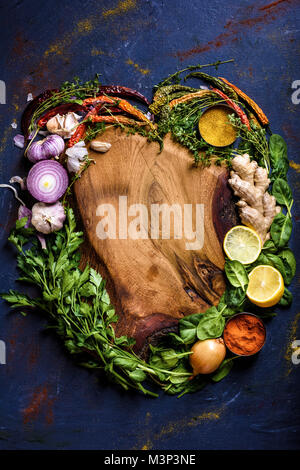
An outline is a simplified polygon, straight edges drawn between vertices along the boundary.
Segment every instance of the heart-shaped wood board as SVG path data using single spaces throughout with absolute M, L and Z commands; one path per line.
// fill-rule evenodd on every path
M 83 263 L 87 261 L 107 279 L 107 288 L 119 317 L 116 327 L 117 335 L 125 334 L 136 339 L 136 351 L 142 355 L 146 353 L 149 344 L 168 331 L 175 330 L 179 319 L 184 316 L 203 311 L 218 302 L 225 289 L 225 282 L 223 273 L 224 261 L 222 246 L 224 235 L 231 227 L 238 223 L 232 193 L 228 185 L 228 169 L 213 165 L 209 167 L 195 167 L 191 153 L 167 136 L 161 153 L 156 142 L 149 143 L 146 138 L 139 135 L 129 135 L 119 129 L 111 128 L 98 137 L 99 141 L 112 143 L 111 149 L 103 154 L 89 150 L 89 157 L 95 160 L 96 164 L 92 164 L 75 184 L 75 194 L 79 213 L 83 222 L 86 238 L 82 251 Z M 201 244 L 194 245 L 196 249 L 187 249 L 189 240 L 185 238 L 184 208 L 192 207 L 193 230 L 196 230 L 196 204 L 201 205 L 199 228 L 203 227 L 204 241 L 202 248 L 198 249 Z M 163 205 L 168 208 L 175 204 L 178 210 L 170 219 L 170 237 L 165 239 L 167 226 L 163 227 L 163 220 L 161 216 L 159 231 L 150 232 L 153 227 L 153 205 Z M 175 230 L 174 218 L 182 215 L 182 238 L 179 229 Z M 103 239 L 103 232 L 109 230 L 109 238 Z M 114 234 L 114 224 L 117 238 L 111 239 Z M 133 230 L 131 223 L 137 217 Z

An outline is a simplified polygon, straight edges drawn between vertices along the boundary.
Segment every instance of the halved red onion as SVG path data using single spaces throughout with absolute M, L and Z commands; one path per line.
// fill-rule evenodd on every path
M 59 200 L 66 190 L 68 186 L 68 176 L 67 172 L 61 164 L 54 160 L 43 160 L 34 165 L 29 172 L 27 179 L 27 188 L 33 197 L 39 201 L 47 203 L 53 203 Z

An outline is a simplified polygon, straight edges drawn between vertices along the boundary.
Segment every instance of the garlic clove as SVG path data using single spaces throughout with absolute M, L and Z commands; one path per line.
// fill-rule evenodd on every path
M 54 117 L 50 119 L 47 123 L 46 127 L 47 127 L 48 132 L 52 133 L 56 133 L 59 127 L 59 123 L 57 117 L 58 116 L 54 116 Z
M 90 146 L 95 151 L 104 153 L 108 151 L 111 147 L 111 144 L 106 142 L 101 142 L 96 140 L 92 140 L 94 141 L 91 141 Z

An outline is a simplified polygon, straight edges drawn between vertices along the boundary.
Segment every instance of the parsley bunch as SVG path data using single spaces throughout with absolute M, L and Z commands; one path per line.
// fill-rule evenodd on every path
M 150 396 L 158 396 L 152 390 L 146 389 L 142 383 L 149 378 L 169 394 L 183 394 L 203 387 L 203 379 L 190 381 L 191 371 L 187 359 L 190 353 L 189 349 L 179 336 L 170 337 L 170 344 L 151 346 L 151 355 L 148 363 L 139 358 L 132 349 L 135 340 L 126 336 L 117 337 L 113 325 L 118 319 L 107 292 L 101 275 L 87 265 L 83 271 L 79 270 L 80 256 L 79 248 L 83 241 L 83 233 L 76 231 L 76 223 L 72 209 L 66 208 L 67 218 L 63 229 L 47 236 L 47 249 L 42 249 L 34 234 L 34 229 L 25 227 L 27 217 L 18 221 L 9 238 L 19 252 L 17 260 L 21 276 L 18 280 L 38 286 L 40 293 L 39 297 L 32 298 L 25 294 L 13 290 L 0 295 L 14 308 L 35 308 L 41 311 L 49 318 L 51 325 L 63 340 L 69 352 L 78 356 L 83 366 L 95 369 L 104 369 L 111 379 L 119 384 L 125 389 L 136 389 Z M 31 241 L 31 247 L 25 250 L 24 246 Z

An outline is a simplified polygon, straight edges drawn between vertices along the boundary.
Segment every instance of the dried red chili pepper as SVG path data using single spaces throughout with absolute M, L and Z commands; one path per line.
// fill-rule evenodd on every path
M 150 122 L 148 118 L 139 110 L 132 105 L 127 101 L 122 99 L 114 98 L 109 98 L 111 97 L 101 95 L 101 96 L 94 97 L 88 98 L 83 101 L 83 105 L 88 105 L 98 103 L 107 103 L 115 105 L 121 109 L 129 114 L 134 116 L 140 120 L 146 122 L 153 130 L 154 128 L 152 122 Z
M 150 103 L 148 99 L 143 95 L 139 92 L 133 89 L 127 87 L 121 86 L 109 85 L 105 86 L 105 85 L 99 87 L 99 92 L 109 95 L 115 96 L 114 95 L 130 98 L 135 99 L 136 99 L 142 102 L 148 106 L 150 105 Z
M 51 96 L 59 91 L 58 89 L 50 89 L 52 90 L 47 90 L 42 93 L 29 102 L 23 113 L 21 120 L 21 126 L 22 132 L 25 138 L 25 142 L 28 138 L 29 134 L 29 128 L 33 114 L 40 104 L 42 103 L 51 97 Z
M 69 140 L 68 145 L 69 148 L 73 146 L 81 140 L 83 140 L 87 128 L 87 124 L 88 123 L 84 122 L 80 124 L 79 124 L 74 133 Z M 86 114 L 85 119 L 86 120 L 90 118 L 91 116 L 96 115 L 99 111 L 99 109 L 104 105 L 100 104 L 102 105 L 93 108 Z
M 63 115 L 63 114 L 67 114 L 69 112 L 87 111 L 87 107 L 80 105 L 76 103 L 68 103 L 66 104 L 59 105 L 53 108 L 49 111 L 42 117 L 40 119 L 38 122 L 38 127 L 44 127 L 50 119 L 58 114 Z
M 97 115 L 91 117 L 92 122 L 95 123 L 103 122 L 110 123 L 120 123 L 126 125 L 131 125 L 144 126 L 148 124 L 145 122 L 137 121 L 135 120 L 119 114 L 119 115 L 108 116 L 103 115 L 101 116 Z
M 225 94 L 221 91 L 215 88 L 212 88 L 211 91 L 214 92 L 224 99 L 223 100 L 236 112 L 236 113 L 240 118 L 242 123 L 246 125 L 249 131 L 251 131 L 251 129 L 249 121 L 246 114 L 245 113 L 240 107 Z

